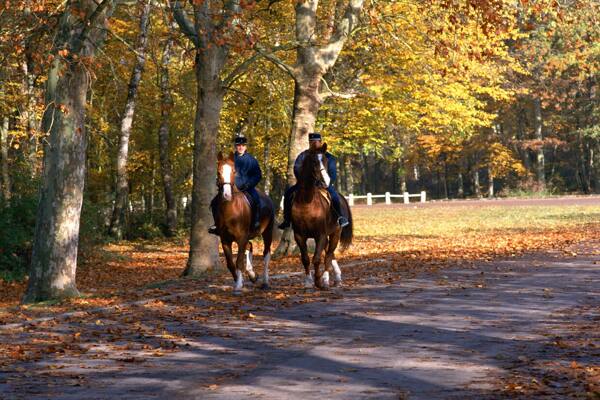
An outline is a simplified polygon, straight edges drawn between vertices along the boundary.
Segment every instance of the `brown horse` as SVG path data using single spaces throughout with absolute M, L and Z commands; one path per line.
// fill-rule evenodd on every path
M 218 154 L 217 183 L 219 188 L 217 212 L 215 216 L 215 221 L 228 267 L 235 282 L 233 291 L 239 293 L 243 287 L 244 260 L 246 264 L 245 268 L 251 281 L 256 284 L 257 278 L 252 265 L 252 244 L 250 240 L 258 235 L 262 235 L 264 246 L 263 256 L 264 266 L 262 284 L 262 289 L 269 289 L 269 265 L 271 254 L 270 252 L 274 220 L 274 208 L 271 199 L 260 191 L 261 205 L 257 207 L 260 213 L 260 225 L 257 231 L 251 232 L 252 217 L 250 204 L 245 194 L 236 187 L 234 182 L 235 170 L 234 156 L 232 152 L 227 159 L 220 153 Z M 236 262 L 233 262 L 232 243 L 237 242 L 238 250 Z
M 327 162 L 322 162 L 328 146 L 324 144 L 320 149 L 309 151 L 304 159 L 300 169 L 298 184 L 298 188 L 292 201 L 291 220 L 295 239 L 301 251 L 301 258 L 305 271 L 305 287 L 313 287 L 313 282 L 319 288 L 329 288 L 329 271 L 333 269 L 335 286 L 341 285 L 341 271 L 337 262 L 334 258 L 334 253 L 340 241 L 343 250 L 350 246 L 353 236 L 353 225 L 351 211 L 344 197 L 340 196 L 342 210 L 348 217 L 350 224 L 343 228 L 339 226 L 331 208 L 329 195 L 325 188 L 323 172 L 327 173 Z M 307 245 L 308 238 L 314 238 L 316 246 L 312 262 L 314 267 L 314 282 L 310 269 L 310 262 Z M 325 249 L 325 272 L 320 271 L 321 255 Z

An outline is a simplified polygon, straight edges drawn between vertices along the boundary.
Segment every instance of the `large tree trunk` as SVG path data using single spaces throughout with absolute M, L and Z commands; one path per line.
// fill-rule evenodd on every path
M 138 90 L 145 64 L 146 58 L 145 54 L 147 43 L 148 30 L 150 19 L 151 1 L 147 0 L 140 3 L 141 10 L 140 23 L 140 31 L 136 48 L 136 59 L 129 82 L 127 98 L 121 124 L 118 153 L 117 156 L 117 168 L 116 172 L 117 176 L 115 201 L 109 230 L 109 234 L 118 240 L 122 239 L 126 207 L 128 197 L 129 187 L 127 168 L 129 152 L 129 145 L 131 129 L 134 115 Z
M 4 117 L 0 125 L 0 153 L 1 163 L 2 185 L 2 196 L 5 203 L 9 203 L 11 196 L 11 183 L 9 171 L 8 152 L 9 143 L 8 142 L 9 121 L 9 117 Z
M 364 0 L 338 0 L 327 18 L 329 22 L 319 38 L 317 27 L 318 0 L 301 0 L 296 2 L 295 9 L 295 17 L 296 39 L 301 44 L 297 49 L 297 55 L 296 66 L 286 68 L 293 75 L 295 83 L 293 117 L 289 143 L 287 179 L 288 186 L 295 184 L 295 178 L 293 172 L 293 166 L 297 155 L 308 146 L 308 134 L 313 131 L 322 99 L 319 91 L 323 77 L 335 64 L 339 55 L 352 31 L 357 24 Z M 292 229 L 288 228 L 283 234 L 279 245 L 273 254 L 278 256 L 291 254 L 295 248 Z M 317 46 L 319 40 L 327 44 L 321 47 Z
M 290 138 L 288 156 L 287 185 L 295 185 L 296 181 L 293 171 L 294 167 L 294 162 L 299 154 L 308 147 L 308 134 L 313 131 L 316 119 L 321 102 L 319 95 L 319 85 L 322 75 L 309 79 L 298 79 L 295 83 L 295 88 L 292 127 Z M 275 257 L 290 255 L 294 252 L 295 248 L 293 229 L 289 228 L 283 232 L 279 245 L 274 253 Z
M 166 208 L 166 213 L 165 217 L 166 223 L 166 235 L 170 237 L 175 235 L 177 227 L 177 204 L 173 189 L 173 183 L 172 168 L 169 151 L 169 120 L 173 102 L 170 90 L 169 73 L 169 66 L 173 43 L 173 39 L 170 35 L 164 47 L 161 63 L 160 74 L 161 106 L 161 123 L 158 134 L 160 164 Z
M 539 98 L 535 98 L 534 101 L 535 134 L 535 139 L 539 142 L 536 149 L 536 162 L 535 166 L 536 172 L 536 177 L 540 190 L 544 190 L 546 185 L 545 178 L 545 161 L 544 157 L 543 134 L 543 122 L 542 115 L 541 102 Z
M 28 286 L 23 302 L 32 302 L 78 296 L 75 280 L 80 219 L 84 185 L 86 157 L 87 135 L 84 122 L 87 91 L 90 86 L 88 65 L 80 60 L 93 60 L 96 51 L 101 45 L 105 33 L 104 25 L 112 10 L 112 1 L 105 1 L 97 5 L 94 0 L 71 1 L 61 18 L 54 48 L 54 58 L 48 77 L 46 91 L 46 109 L 42 124 L 43 131 L 49 133 L 48 143 L 45 147 L 43 170 Z M 70 52 L 65 55 L 58 54 L 64 47 Z M 86 17 L 81 17 L 82 11 Z
M 184 272 L 184 276 L 198 276 L 209 270 L 219 266 L 218 247 L 217 237 L 208 233 L 207 228 L 214 222 L 210 208 L 210 203 L 216 192 L 215 182 L 216 172 L 216 145 L 220 124 L 220 115 L 223 103 L 224 92 L 219 75 L 224 61 L 223 56 L 216 47 L 204 50 L 198 48 L 196 60 L 197 96 L 197 106 L 195 120 L 193 167 L 192 213 L 191 217 L 190 250 L 187 266 Z

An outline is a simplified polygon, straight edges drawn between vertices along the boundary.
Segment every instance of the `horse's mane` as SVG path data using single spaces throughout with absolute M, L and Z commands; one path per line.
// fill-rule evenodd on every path
M 301 165 L 299 173 L 300 177 L 299 186 L 314 186 L 315 181 L 314 172 L 314 152 L 308 151 L 305 156 Z

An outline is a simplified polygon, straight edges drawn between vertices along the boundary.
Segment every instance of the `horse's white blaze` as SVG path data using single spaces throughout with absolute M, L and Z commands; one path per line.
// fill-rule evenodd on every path
M 312 272 L 311 272 L 305 276 L 305 279 L 304 284 L 306 288 L 312 288 L 314 285 L 314 281 L 312 276 Z
M 238 270 L 237 273 L 237 277 L 234 288 L 234 291 L 241 291 L 243 287 L 243 276 L 242 272 Z
M 224 191 L 223 193 L 225 200 L 230 201 L 232 198 L 231 178 L 232 168 L 229 164 L 225 164 L 223 167 L 222 171 L 223 175 L 224 185 L 223 189 Z
M 342 281 L 341 270 L 338 264 L 337 260 L 332 260 L 332 264 L 334 272 L 334 281 L 339 283 L 340 282 Z
M 321 155 L 319 155 L 319 161 L 321 174 L 326 185 L 327 186 L 329 186 L 331 181 L 330 177 L 327 172 L 324 166 Z
M 325 271 L 322 276 L 321 282 L 322 280 L 322 286 L 327 287 L 328 287 L 330 282 L 329 281 L 329 272 L 327 271 Z
M 271 257 L 271 253 L 269 251 L 264 257 L 264 261 L 263 280 L 263 285 L 268 285 L 269 281 L 269 265 Z

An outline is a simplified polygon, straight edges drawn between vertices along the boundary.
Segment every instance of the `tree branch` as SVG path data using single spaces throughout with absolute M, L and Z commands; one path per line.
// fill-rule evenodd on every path
M 324 99 L 328 97 L 336 97 L 346 99 L 351 99 L 357 97 L 356 93 L 345 93 L 335 92 L 331 90 L 326 80 L 322 77 L 321 76 L 321 81 L 323 84 L 326 90 L 326 92 L 321 92 L 320 91 L 319 96 Z
M 296 68 L 287 64 L 277 57 L 274 53 L 275 49 L 271 50 L 271 52 L 268 52 L 264 49 L 257 43 L 254 48 L 256 52 L 266 59 L 270 61 L 274 64 L 280 69 L 290 75 L 292 79 L 296 80 L 298 72 Z
M 179 1 L 175 0 L 174 1 L 170 1 L 171 9 L 174 18 L 181 30 L 194 44 L 197 48 L 200 47 L 200 41 L 194 25 L 190 19 L 185 15 Z
M 319 60 L 325 68 L 326 71 L 334 65 L 346 41 L 355 28 L 358 23 L 358 19 L 363 6 L 364 0 L 348 0 L 348 4 L 343 16 L 338 23 L 334 32 L 328 44 L 319 50 L 318 55 Z

